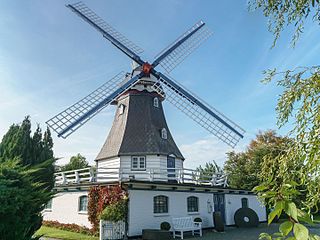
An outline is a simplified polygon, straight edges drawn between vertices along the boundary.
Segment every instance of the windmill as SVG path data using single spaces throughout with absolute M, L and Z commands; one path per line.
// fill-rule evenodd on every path
M 127 94 L 144 93 L 145 99 L 147 95 L 152 99 L 156 98 L 160 100 L 160 104 L 165 99 L 196 122 L 202 127 L 233 148 L 243 136 L 244 130 L 221 113 L 209 105 L 171 78 L 168 74 L 203 42 L 212 34 L 202 21 L 198 22 L 171 44 L 156 56 L 155 60 L 151 63 L 143 60 L 139 55 L 143 50 L 117 31 L 84 4 L 81 2 L 67 5 L 67 7 L 102 34 L 102 36 L 110 42 L 133 61 L 134 68 L 131 73 L 127 73 L 121 72 L 94 91 L 68 108 L 46 122 L 57 133 L 59 137 L 66 138 L 93 117 L 110 104 L 118 104 L 118 114 L 123 114 L 125 106 L 133 110 L 132 106 L 138 104 L 137 100 L 132 100 L 130 108 L 124 104 L 122 98 Z M 140 121 L 134 117 L 130 117 L 127 114 L 125 123 L 119 122 L 116 115 L 114 123 L 107 140 L 105 144 L 109 146 L 107 151 L 110 152 L 110 146 L 116 142 L 128 140 L 119 139 L 119 128 L 123 125 L 134 125 L 133 121 Z M 169 132 L 161 131 L 162 137 L 168 139 L 167 150 L 183 157 L 177 148 Z M 160 111 L 157 116 L 160 120 L 149 120 L 157 122 L 151 125 L 158 131 L 161 124 L 165 127 L 159 130 L 167 129 L 166 124 L 161 106 Z M 151 141 L 155 141 L 154 135 L 150 134 L 151 128 L 143 127 L 147 132 L 144 137 Z M 159 64 L 165 69 L 166 74 L 155 69 Z M 149 114 L 146 120 L 154 118 Z M 138 126 L 131 126 L 133 132 Z M 150 111 L 147 107 L 142 113 Z M 146 102 L 142 101 L 139 108 Z M 118 147 L 117 152 L 122 147 L 123 145 Z M 104 149 L 99 153 L 103 155 Z M 148 144 L 142 141 L 142 145 Z M 153 103 L 157 106 L 157 101 Z M 128 132 L 128 130 L 123 130 L 123 132 Z M 161 148 L 158 143 L 157 147 Z

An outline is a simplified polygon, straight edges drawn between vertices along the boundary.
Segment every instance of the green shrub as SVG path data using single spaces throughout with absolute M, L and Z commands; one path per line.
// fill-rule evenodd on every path
M 32 239 L 32 236 L 36 230 L 40 228 L 42 220 L 41 212 L 46 202 L 48 202 L 52 196 L 52 192 L 43 189 L 43 183 L 37 181 L 38 173 L 41 169 L 34 167 L 25 167 L 20 165 L 20 161 L 16 159 L 14 160 L 7 160 L 2 163 L 0 158 L 0 229 L 0 240 L 27 240 Z
M 124 221 L 125 221 L 127 217 L 128 207 L 128 200 L 126 199 L 120 199 L 119 201 L 111 204 L 106 207 L 102 212 L 99 219 L 113 222 Z
M 198 222 L 202 223 L 202 219 L 200 217 L 196 217 L 194 220 L 194 222 Z
M 44 226 L 46 226 L 69 231 L 83 234 L 90 235 L 95 235 L 95 233 L 93 230 L 83 226 L 80 226 L 76 224 L 67 224 L 61 223 L 57 221 L 43 221 L 42 224 Z
M 171 227 L 170 223 L 166 222 L 162 222 L 160 225 L 160 229 L 163 230 L 169 231 Z

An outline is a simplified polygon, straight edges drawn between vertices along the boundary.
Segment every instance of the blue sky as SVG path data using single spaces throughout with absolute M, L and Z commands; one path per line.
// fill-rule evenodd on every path
M 276 118 L 275 109 L 276 101 L 281 90 L 274 83 L 266 85 L 260 83 L 263 69 L 276 67 L 283 70 L 300 66 L 317 64 L 319 59 L 320 41 L 319 25 L 307 23 L 304 34 L 294 49 L 290 47 L 291 29 L 286 30 L 275 48 L 271 49 L 273 37 L 267 30 L 267 19 L 259 12 L 248 12 L 246 1 L 176 0 L 151 1 L 147 0 L 117 0 L 101 1 L 83 1 L 111 25 L 145 50 L 141 57 L 152 62 L 154 56 L 201 18 L 214 33 L 210 38 L 171 73 L 172 77 L 226 115 L 246 130 L 245 137 L 235 149 L 242 151 L 259 130 L 276 129 Z M 39 123 L 44 129 L 46 120 L 83 97 L 122 70 L 130 71 L 130 60 L 105 40 L 100 34 L 64 6 L 71 1 L 36 0 L 26 1 L 1 0 L 0 5 L 0 134 L 1 138 L 12 123 L 21 122 L 25 115 L 30 115 L 33 123 Z M 169 128 L 186 159 L 185 166 L 193 168 L 208 161 L 215 159 L 219 164 L 223 164 L 226 152 L 232 149 L 222 143 L 169 104 L 165 103 L 165 111 Z M 65 140 L 54 137 L 56 157 L 61 157 L 60 163 L 66 163 L 69 157 L 79 152 L 92 163 L 104 141 L 113 121 L 114 108 L 110 106 Z M 279 132 L 285 134 L 286 128 Z

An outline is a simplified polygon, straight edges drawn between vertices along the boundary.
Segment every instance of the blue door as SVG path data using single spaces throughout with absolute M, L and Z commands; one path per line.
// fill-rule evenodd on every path
M 214 193 L 216 194 L 213 194 L 214 207 L 214 211 L 216 212 L 220 212 L 221 213 L 221 217 L 225 225 L 225 198 L 224 194 Z
M 175 168 L 175 157 L 171 156 L 167 156 L 167 166 L 168 178 L 172 178 L 168 180 L 171 181 L 173 181 L 171 180 L 175 181 L 175 169 L 169 169 L 171 168 Z

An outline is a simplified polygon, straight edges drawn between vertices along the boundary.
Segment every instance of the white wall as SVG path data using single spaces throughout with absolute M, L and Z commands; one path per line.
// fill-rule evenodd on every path
M 121 177 L 128 178 L 129 178 L 129 175 L 134 175 L 135 179 L 140 180 L 150 180 L 149 172 L 154 170 L 155 174 L 152 175 L 155 181 L 156 180 L 162 180 L 167 181 L 167 170 L 166 172 L 167 164 L 167 156 L 161 155 L 160 156 L 156 155 L 146 155 L 146 170 L 140 171 L 132 171 L 131 168 L 131 156 L 121 156 L 120 159 L 120 169 L 122 169 L 126 171 L 126 172 L 130 172 L 129 174 L 125 174 Z M 176 168 L 183 168 L 183 162 L 180 158 L 176 158 Z M 161 173 L 163 174 L 159 174 L 159 171 L 163 172 Z
M 119 171 L 118 173 L 120 166 L 120 159 L 119 157 L 115 157 L 115 158 L 106 159 L 97 161 L 97 172 L 98 170 L 97 177 L 97 181 L 101 182 L 118 180 L 119 176 Z
M 90 222 L 88 221 L 88 217 L 87 213 L 83 212 L 80 213 L 78 210 L 79 197 L 88 194 L 85 190 L 80 192 L 66 192 L 58 193 L 52 200 L 52 207 L 51 211 L 47 210 L 43 210 L 43 219 L 46 220 L 57 221 L 61 223 L 74 223 L 80 225 L 85 226 L 90 228 L 91 226 Z
M 225 211 L 226 225 L 233 225 L 235 224 L 234 219 L 234 215 L 237 210 L 242 207 L 241 200 L 241 198 L 247 198 L 248 200 L 248 207 L 254 210 L 257 214 L 260 222 L 265 221 L 266 221 L 267 217 L 266 214 L 266 210 L 264 206 L 259 202 L 256 196 L 257 195 L 248 195 L 242 194 L 244 195 L 236 194 L 225 194 Z
M 128 179 L 130 175 L 139 180 L 150 180 L 149 172 L 153 171 L 157 172 L 151 176 L 156 180 L 162 180 L 167 181 L 167 171 L 165 170 L 167 167 L 167 156 L 161 155 L 160 156 L 156 155 L 146 155 L 146 170 L 140 171 L 131 171 L 131 156 L 123 156 L 109 159 L 101 160 L 97 160 L 97 168 L 98 172 L 97 176 L 99 181 L 114 181 L 119 179 L 119 173 L 117 172 L 122 170 L 126 172 L 126 174 L 122 174 L 120 177 Z M 183 168 L 183 160 L 179 158 L 176 158 L 176 168 Z M 159 174 L 160 169 L 162 169 L 162 174 Z M 106 169 L 111 168 L 113 169 Z
M 213 227 L 213 223 L 212 212 L 208 212 L 207 201 L 208 201 L 212 204 L 212 193 L 201 193 L 183 192 L 163 191 L 141 190 L 129 190 L 129 236 L 142 235 L 142 229 L 159 229 L 161 222 L 166 221 L 172 225 L 171 219 L 174 217 L 180 217 L 191 216 L 194 218 L 201 217 L 203 221 L 203 227 Z M 153 197 L 158 195 L 166 195 L 169 199 L 169 212 L 166 214 L 153 214 Z M 193 213 L 191 214 L 187 212 L 187 196 L 195 196 L 199 198 L 199 212 L 195 214 Z

